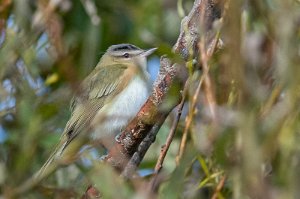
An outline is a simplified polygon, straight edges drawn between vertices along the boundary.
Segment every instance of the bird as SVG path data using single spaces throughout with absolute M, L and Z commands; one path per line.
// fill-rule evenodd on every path
M 71 115 L 62 134 L 59 142 L 48 159 L 40 169 L 35 174 L 15 190 L 17 194 L 23 193 L 35 187 L 57 169 L 62 166 L 68 165 L 77 160 L 82 147 L 91 143 L 102 144 L 108 151 L 112 146 L 116 137 L 138 112 L 141 107 L 146 101 L 150 94 L 151 86 L 150 75 L 147 71 L 147 57 L 153 53 L 157 48 L 153 48 L 144 50 L 132 44 L 117 44 L 109 47 L 93 70 L 81 83 L 75 95 L 71 101 L 70 109 Z

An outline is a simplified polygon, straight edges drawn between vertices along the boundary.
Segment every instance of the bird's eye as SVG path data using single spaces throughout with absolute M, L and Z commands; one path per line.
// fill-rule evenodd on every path
M 123 56 L 123 57 L 128 58 L 129 58 L 129 54 L 128 53 L 124 53 Z

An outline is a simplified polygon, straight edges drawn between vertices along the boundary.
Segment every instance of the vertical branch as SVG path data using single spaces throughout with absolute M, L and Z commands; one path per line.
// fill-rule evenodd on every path
M 182 64 L 175 64 L 170 60 L 162 56 L 161 61 L 161 67 L 159 76 L 154 85 L 152 94 L 140 110 L 135 118 L 130 122 L 125 130 L 121 134 L 119 138 L 119 142 L 116 142 L 109 152 L 105 160 L 118 170 L 123 170 L 122 175 L 129 178 L 141 161 L 144 155 L 153 141 L 160 127 L 173 108 L 180 103 L 179 99 L 175 102 L 163 110 L 159 107 L 166 102 L 168 93 L 172 85 L 179 81 L 182 88 L 187 79 L 187 72 L 185 67 L 182 67 Z M 177 41 L 172 50 L 186 61 L 190 58 L 195 56 L 198 51 L 198 44 L 201 32 L 199 32 L 200 18 L 200 14 L 204 12 L 204 20 L 205 34 L 210 35 L 210 31 L 212 27 L 212 23 L 221 16 L 221 9 L 219 4 L 211 0 L 205 1 L 199 0 L 195 0 L 193 7 L 188 16 L 183 19 L 181 25 L 181 30 Z M 198 88 L 193 100 L 194 108 L 203 80 L 203 75 L 199 82 Z M 176 121 L 174 123 L 174 130 L 172 129 L 168 143 L 171 143 L 171 139 L 172 135 L 175 131 Z M 187 133 L 192 120 L 192 115 L 189 121 L 189 124 L 185 130 Z M 212 36 L 208 36 L 204 38 L 213 38 Z M 211 44 L 211 40 L 206 42 Z M 178 92 L 178 99 L 180 95 Z
M 213 40 L 212 44 L 212 48 L 206 51 L 204 47 L 204 42 L 201 42 L 200 49 L 201 47 L 201 55 L 202 61 L 203 69 L 203 73 L 200 78 L 199 82 L 194 95 L 193 96 L 192 101 L 190 106 L 190 110 L 188 115 L 186 118 L 185 126 L 183 134 L 179 148 L 179 150 L 178 154 L 176 158 L 176 164 L 178 165 L 183 154 L 186 146 L 187 137 L 188 133 L 189 130 L 193 120 L 195 107 L 197 102 L 200 91 L 203 81 L 208 81 L 204 83 L 211 85 L 211 81 L 209 78 L 209 68 L 207 62 L 212 55 L 218 45 L 219 38 L 217 37 Z M 209 94 L 208 94 L 212 100 L 212 102 L 215 102 L 214 97 L 214 96 L 209 89 L 210 88 L 206 88 L 206 89 Z M 210 107 L 212 112 L 215 117 L 215 103 L 212 103 Z
M 182 92 L 182 98 L 180 103 L 177 107 L 177 112 L 176 117 L 173 122 L 165 144 L 164 144 L 162 148 L 158 159 L 154 170 L 154 175 L 151 180 L 149 184 L 149 186 L 153 191 L 157 178 L 157 176 L 162 167 L 164 160 L 171 144 L 173 140 L 182 112 L 183 107 L 184 105 L 187 92 L 188 85 L 188 81 L 187 81 Z

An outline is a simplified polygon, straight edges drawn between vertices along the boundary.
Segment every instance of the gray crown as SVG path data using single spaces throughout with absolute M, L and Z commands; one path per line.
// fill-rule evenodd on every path
M 143 50 L 134 45 L 130 44 L 119 44 L 117 45 L 113 45 L 110 47 L 109 47 L 108 51 L 112 52 L 123 51 L 130 51 L 139 50 Z

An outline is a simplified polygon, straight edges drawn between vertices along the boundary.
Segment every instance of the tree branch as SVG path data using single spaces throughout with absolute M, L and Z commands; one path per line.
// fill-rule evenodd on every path
M 186 70 L 182 64 L 173 64 L 170 59 L 163 57 L 161 59 L 161 67 L 158 79 L 155 82 L 152 94 L 134 119 L 129 124 L 125 130 L 120 134 L 119 141 L 111 149 L 106 159 L 113 166 L 118 169 L 123 170 L 131 158 L 138 149 L 139 145 L 152 129 L 152 133 L 156 134 L 163 122 L 170 112 L 180 101 L 180 93 L 178 90 L 178 99 L 176 100 L 167 107 L 161 108 L 162 104 L 165 104 L 168 99 L 168 92 L 173 85 L 179 82 L 181 89 L 187 79 Z M 214 20 L 220 17 L 221 9 L 219 4 L 212 0 L 196 0 L 191 11 L 188 16 L 183 19 L 181 25 L 181 31 L 178 39 L 173 49 L 174 52 L 180 54 L 185 61 L 195 56 L 194 52 L 199 52 L 197 46 L 201 34 L 204 29 L 207 36 L 207 43 L 211 42 L 211 38 L 215 38 L 213 34 L 211 37 L 211 31 Z M 200 20 L 202 16 L 204 20 Z
M 121 134 L 118 140 L 110 150 L 106 159 L 112 166 L 121 171 L 123 170 L 122 176 L 130 177 L 141 162 L 146 152 L 155 138 L 158 131 L 168 115 L 172 110 L 176 106 L 180 103 L 180 92 L 178 89 L 178 99 L 174 100 L 174 103 L 167 102 L 170 89 L 175 84 L 179 82 L 181 89 L 188 77 L 186 68 L 184 64 L 175 64 L 169 59 L 165 57 L 162 57 L 160 62 L 161 66 L 159 75 L 154 85 L 152 94 L 140 110 L 136 117 L 130 122 L 125 130 Z M 193 7 L 189 15 L 182 20 L 180 34 L 176 43 L 173 48 L 174 52 L 182 57 L 184 61 L 188 61 L 198 56 L 199 51 L 198 47 L 198 43 L 201 34 L 205 34 L 208 49 L 214 36 L 212 29 L 214 21 L 221 17 L 221 4 L 215 0 L 195 0 Z M 161 108 L 163 104 L 168 104 L 168 107 Z

